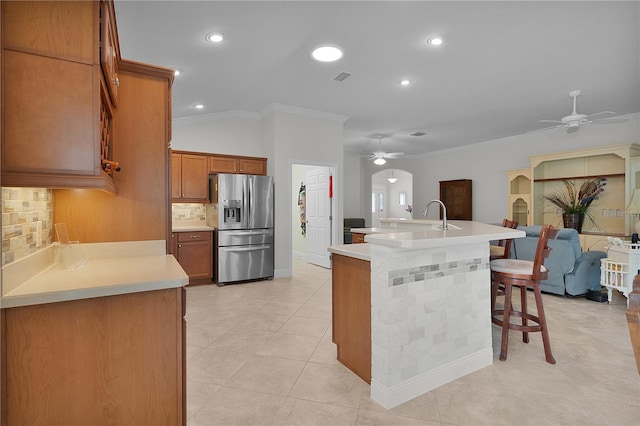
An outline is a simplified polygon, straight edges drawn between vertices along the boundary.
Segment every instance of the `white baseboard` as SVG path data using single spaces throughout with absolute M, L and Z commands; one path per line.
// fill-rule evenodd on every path
M 373 377 L 371 381 L 371 398 L 380 404 L 386 409 L 390 409 L 438 387 L 485 367 L 493 364 L 493 349 L 490 347 L 430 371 L 414 377 L 402 383 L 391 387 L 387 387 L 379 383 Z

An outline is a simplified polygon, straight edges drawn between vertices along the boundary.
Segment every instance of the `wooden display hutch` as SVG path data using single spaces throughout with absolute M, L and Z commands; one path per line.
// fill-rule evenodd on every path
M 585 218 L 581 239 L 582 246 L 586 250 L 597 244 L 600 249 L 601 240 L 606 240 L 606 236 L 623 237 L 632 233 L 633 218 L 624 212 L 630 198 L 631 190 L 632 163 L 631 158 L 640 155 L 640 146 L 635 144 L 613 145 L 604 147 L 530 157 L 533 180 L 532 207 L 534 225 L 551 224 L 562 228 L 562 212 L 545 200 L 543 195 L 558 191 L 566 191 L 563 181 L 567 180 L 575 183 L 577 189 L 586 180 L 598 177 L 607 177 L 607 188 L 592 205 L 590 210 L 595 222 Z
M 513 170 L 507 171 L 508 189 L 508 218 L 517 222 L 521 226 L 525 226 L 532 224 L 531 213 L 531 169 L 522 169 L 520 170 Z

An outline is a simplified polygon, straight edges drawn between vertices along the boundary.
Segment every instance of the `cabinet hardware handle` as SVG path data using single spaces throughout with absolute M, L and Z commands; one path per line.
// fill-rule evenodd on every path
M 115 86 L 119 86 L 119 77 L 115 77 L 113 80 L 113 82 Z
M 181 248 L 183 246 L 180 244 L 177 246 Z
M 189 237 L 194 238 L 199 238 L 199 236 L 197 235 L 192 235 Z

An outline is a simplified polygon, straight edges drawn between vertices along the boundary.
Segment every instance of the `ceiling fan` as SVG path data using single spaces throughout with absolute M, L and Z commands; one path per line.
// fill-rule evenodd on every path
M 388 153 L 382 150 L 381 141 L 382 137 L 379 137 L 379 147 L 378 151 L 374 151 L 372 154 L 363 156 L 363 157 L 367 157 L 372 160 L 373 160 L 374 164 L 379 165 L 383 165 L 386 163 L 386 159 L 395 159 L 405 154 L 402 152 L 390 152 Z
M 624 122 L 627 120 L 611 119 L 594 119 L 594 117 L 602 115 L 613 115 L 616 113 L 612 111 L 604 111 L 587 115 L 578 113 L 576 109 L 577 101 L 577 97 L 581 94 L 581 90 L 576 90 L 569 92 L 569 96 L 573 98 L 573 110 L 571 114 L 562 118 L 561 120 L 540 120 L 539 123 L 559 123 L 554 126 L 536 130 L 533 132 L 557 128 L 566 127 L 568 132 L 576 132 L 580 126 L 584 124 L 594 124 L 605 123 Z

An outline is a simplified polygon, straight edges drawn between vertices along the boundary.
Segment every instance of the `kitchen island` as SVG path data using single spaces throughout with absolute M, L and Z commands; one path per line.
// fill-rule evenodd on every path
M 57 243 L 3 268 L 2 296 L 0 300 L 2 332 L 1 382 L 2 390 L 2 425 L 44 424 L 143 424 L 166 425 L 186 424 L 185 325 L 185 298 L 183 286 L 187 284 L 188 278 L 173 256 L 165 254 L 165 240 L 83 244 L 79 247 L 86 263 L 76 269 L 67 269 L 56 259 Z
M 447 230 L 439 229 L 440 221 L 416 220 L 407 221 L 400 219 L 395 226 L 384 226 L 365 236 L 365 244 L 332 246 L 328 249 L 336 258 L 333 274 L 334 300 L 334 328 L 339 360 L 371 384 L 371 397 L 385 408 L 389 409 L 437 387 L 491 364 L 493 360 L 490 309 L 489 241 L 525 237 L 525 232 L 471 221 L 451 221 Z M 341 307 L 350 302 L 352 311 L 363 312 L 363 317 L 369 316 L 371 335 L 370 378 L 359 367 L 353 368 L 356 359 L 366 363 L 368 355 L 349 347 L 349 338 L 360 338 L 360 330 L 349 331 L 350 323 L 340 316 Z M 344 296 L 340 287 L 349 285 L 350 280 L 342 278 L 345 258 L 369 261 L 369 283 L 359 281 L 357 291 L 353 288 L 347 291 L 348 302 L 336 300 Z M 366 291 L 370 292 L 370 310 L 366 309 Z M 349 320 L 361 327 L 366 318 Z M 366 264 L 359 264 L 360 271 L 366 271 Z

